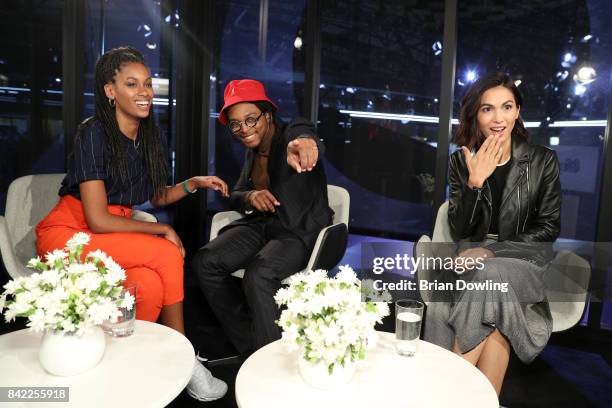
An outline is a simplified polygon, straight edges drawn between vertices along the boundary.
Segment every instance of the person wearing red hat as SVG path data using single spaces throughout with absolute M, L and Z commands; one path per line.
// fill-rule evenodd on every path
M 312 123 L 302 118 L 296 119 L 287 124 L 280 123 L 275 114 L 277 107 L 268 97 L 262 84 L 251 79 L 229 81 L 224 93 L 224 104 L 218 119 L 247 148 L 245 162 L 240 176 L 230 196 L 230 206 L 246 216 L 222 229 L 218 237 L 199 250 L 194 257 L 192 265 L 197 275 L 203 292 L 222 326 L 239 353 L 247 353 L 280 338 L 280 329 L 275 323 L 279 316 L 279 310 L 273 298 L 283 279 L 303 268 L 321 229 L 331 224 L 333 213 L 328 204 L 326 175 L 323 166 L 317 163 L 323 148 Z M 230 275 L 234 270 L 245 268 L 242 289 Z

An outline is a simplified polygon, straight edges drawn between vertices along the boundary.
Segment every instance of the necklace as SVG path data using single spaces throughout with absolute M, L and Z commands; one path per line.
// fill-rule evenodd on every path
M 505 165 L 510 161 L 511 157 L 511 155 L 509 155 L 507 160 L 506 160 L 502 163 L 497 164 L 497 167 L 500 167 Z
M 133 144 L 135 149 L 139 149 L 138 148 L 140 144 L 140 141 L 138 140 L 137 142 L 137 138 L 133 140 Z

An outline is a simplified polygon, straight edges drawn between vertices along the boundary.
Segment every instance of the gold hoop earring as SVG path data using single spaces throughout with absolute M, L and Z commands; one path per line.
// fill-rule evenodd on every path
M 115 106 L 115 100 L 110 98 L 108 98 L 109 104 L 113 109 Z

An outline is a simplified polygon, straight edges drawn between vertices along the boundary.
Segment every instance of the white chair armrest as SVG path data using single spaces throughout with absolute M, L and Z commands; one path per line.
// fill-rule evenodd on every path
M 314 246 L 307 264 L 303 271 L 308 271 L 312 270 L 312 268 L 318 256 L 321 249 L 322 242 L 325 235 L 326 231 L 334 227 L 344 223 L 337 223 L 326 227 L 321 230 L 318 235 Z
M 219 212 L 214 215 L 212 219 L 210 235 L 209 242 L 216 238 L 220 230 L 232 222 L 239 219 L 244 217 L 241 213 L 234 211 L 225 211 L 223 212 Z
M 8 231 L 8 227 L 4 216 L 0 216 L 0 251 L 4 265 L 11 278 L 15 279 L 16 278 L 30 275 L 33 271 L 22 265 L 13 249 L 14 248 Z
M 147 212 L 139 210 L 133 210 L 132 215 L 132 219 L 140 221 L 151 222 L 155 223 L 156 221 L 157 223 L 157 218 L 153 215 Z

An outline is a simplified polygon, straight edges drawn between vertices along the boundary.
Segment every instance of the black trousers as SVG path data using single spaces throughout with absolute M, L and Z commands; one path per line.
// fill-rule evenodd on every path
M 197 275 L 200 287 L 224 330 L 239 353 L 244 353 L 261 347 L 281 337 L 281 332 L 275 321 L 280 317 L 280 311 L 273 298 L 280 287 L 282 280 L 304 268 L 307 262 L 305 245 L 297 236 L 284 229 L 275 217 L 267 217 L 251 224 L 234 226 L 222 232 L 218 237 L 199 249 L 194 257 L 192 265 Z M 232 272 L 242 268 L 246 270 L 242 282 L 231 276 Z

